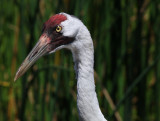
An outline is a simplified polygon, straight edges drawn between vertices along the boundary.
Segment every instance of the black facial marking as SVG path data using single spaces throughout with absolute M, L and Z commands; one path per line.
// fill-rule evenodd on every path
M 72 43 L 75 39 L 74 37 L 69 37 L 63 36 L 63 33 L 59 32 L 56 31 L 56 29 L 58 25 L 54 26 L 46 27 L 45 23 L 43 26 L 42 32 L 45 33 L 48 38 L 50 38 L 49 44 L 48 51 L 51 51 L 55 49 L 60 46 L 65 45 Z
M 52 33 L 56 31 L 56 26 L 53 27 L 50 27 L 48 30 L 48 34 L 51 35 L 49 34 L 54 34 Z
M 57 37 L 55 40 L 51 41 L 50 48 L 49 47 L 50 51 L 53 50 L 58 47 L 62 45 L 66 45 L 72 43 L 73 42 L 75 38 L 74 37 L 70 37 L 60 36 L 61 37 Z

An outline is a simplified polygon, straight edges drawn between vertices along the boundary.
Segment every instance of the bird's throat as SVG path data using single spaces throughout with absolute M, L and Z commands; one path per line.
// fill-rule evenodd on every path
M 94 73 L 93 64 L 94 66 L 94 51 L 92 47 L 90 48 L 84 48 L 83 51 L 75 53 L 73 53 L 75 64 L 75 69 L 77 77 L 77 104 L 80 121 L 106 121 L 103 115 L 100 110 L 99 105 L 97 98 L 97 95 L 95 91 Z

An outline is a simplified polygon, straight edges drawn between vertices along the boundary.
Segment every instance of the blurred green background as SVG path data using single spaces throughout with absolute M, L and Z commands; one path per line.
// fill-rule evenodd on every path
M 73 66 L 72 56 L 70 51 L 62 50 L 38 60 L 30 70 L 22 77 L 13 84 L 13 80 L 17 69 L 35 44 L 40 36 L 43 23 L 53 15 L 62 11 L 76 16 L 81 19 L 90 31 L 94 42 L 95 50 L 95 76 L 96 90 L 101 109 L 106 118 L 110 121 L 160 121 L 160 47 L 160 1 L 158 0 L 101 0 L 0 0 L 0 121 L 77 121 L 78 117 L 76 101 L 76 81 Z

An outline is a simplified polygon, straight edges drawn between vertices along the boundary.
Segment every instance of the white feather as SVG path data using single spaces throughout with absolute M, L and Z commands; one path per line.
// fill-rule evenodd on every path
M 61 47 L 70 49 L 72 52 L 75 65 L 75 69 L 77 77 L 77 104 L 79 115 L 79 117 L 80 121 L 106 121 L 106 120 L 101 112 L 97 98 L 97 95 L 95 91 L 94 74 L 94 50 L 93 43 L 91 38 L 90 33 L 86 27 L 80 20 L 65 13 L 60 13 L 63 14 L 67 17 L 67 18 L 68 19 L 61 23 L 62 29 L 63 27 L 62 32 L 64 36 L 75 37 L 75 39 L 72 43 Z

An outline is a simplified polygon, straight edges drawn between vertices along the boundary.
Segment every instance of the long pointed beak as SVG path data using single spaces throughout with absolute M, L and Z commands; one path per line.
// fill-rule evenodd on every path
M 39 40 L 35 46 L 23 62 L 19 68 L 15 76 L 14 81 L 15 81 L 25 73 L 38 59 L 44 55 L 48 53 L 48 47 L 49 45 L 47 41 L 48 38 L 46 36 L 42 35 Z

